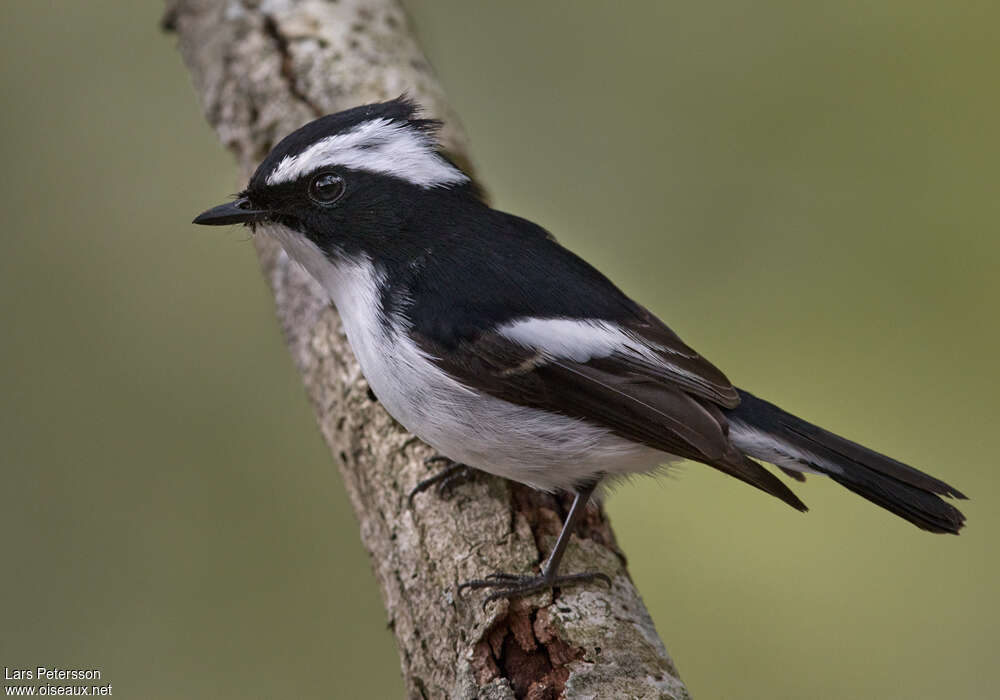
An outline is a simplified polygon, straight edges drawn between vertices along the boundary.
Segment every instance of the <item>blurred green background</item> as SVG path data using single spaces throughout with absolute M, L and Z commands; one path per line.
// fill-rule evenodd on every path
M 795 488 L 813 510 L 805 516 L 707 469 L 689 465 L 676 477 L 624 486 L 608 504 L 634 577 L 696 698 L 993 698 L 1000 623 L 996 454 L 1000 286 L 997 2 L 556 2 L 408 1 L 422 40 L 471 136 L 476 163 L 499 206 L 540 222 L 656 312 L 740 384 L 817 422 L 930 471 L 972 495 L 962 537 L 929 536 L 818 477 Z M 236 169 L 204 121 L 172 38 L 158 32 L 159 2 L 7 0 L 0 5 L 3 254 L 0 258 L 0 451 L 3 494 L 0 665 L 99 667 L 119 698 L 400 697 L 402 689 L 393 642 L 352 514 L 277 329 L 270 298 L 244 230 L 196 230 L 190 218 L 238 188 Z

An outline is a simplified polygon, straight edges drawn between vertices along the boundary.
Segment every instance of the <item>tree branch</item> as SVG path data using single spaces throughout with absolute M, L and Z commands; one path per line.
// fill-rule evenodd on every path
M 429 493 L 418 497 L 412 510 L 405 495 L 428 472 L 421 462 L 431 451 L 394 422 L 369 394 L 336 314 L 308 276 L 267 237 L 255 237 L 262 268 L 274 292 L 278 316 L 312 402 L 322 434 L 339 464 L 396 638 L 409 697 L 415 698 L 606 697 L 684 698 L 688 695 L 629 576 L 604 512 L 593 508 L 566 556 L 566 571 L 599 570 L 613 578 L 612 589 L 590 584 L 480 609 L 480 596 L 457 597 L 457 583 L 495 571 L 528 571 L 540 561 L 556 537 L 569 502 L 491 477 L 460 487 L 448 501 Z M 468 168 L 465 137 L 411 31 L 405 13 L 395 0 L 168 0 L 164 28 L 175 31 L 207 118 L 247 176 L 278 138 L 319 115 L 408 93 L 445 124 L 441 137 L 451 156 Z

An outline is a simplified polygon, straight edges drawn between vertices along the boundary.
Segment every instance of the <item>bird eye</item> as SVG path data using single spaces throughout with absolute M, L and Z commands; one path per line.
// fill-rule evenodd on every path
M 342 177 L 333 173 L 322 173 L 313 177 L 309 184 L 308 193 L 311 199 L 318 204 L 328 205 L 337 201 L 343 194 L 345 190 L 345 183 Z

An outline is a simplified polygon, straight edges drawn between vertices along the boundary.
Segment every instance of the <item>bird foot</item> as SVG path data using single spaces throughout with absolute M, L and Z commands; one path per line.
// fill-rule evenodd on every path
M 437 463 L 447 463 L 446 467 L 434 475 L 417 483 L 408 496 L 409 505 L 412 507 L 414 496 L 435 486 L 439 496 L 446 499 L 451 493 L 455 486 L 475 479 L 475 471 L 471 468 L 441 455 L 435 455 L 424 460 L 424 464 L 428 466 Z
M 495 600 L 517 598 L 563 586 L 602 580 L 610 588 L 612 584 L 610 577 L 600 572 L 584 572 L 575 574 L 557 575 L 524 575 L 504 573 L 493 573 L 482 579 L 470 580 L 459 585 L 458 590 L 459 595 L 465 590 L 497 589 L 486 597 L 483 602 L 484 611 L 487 604 Z

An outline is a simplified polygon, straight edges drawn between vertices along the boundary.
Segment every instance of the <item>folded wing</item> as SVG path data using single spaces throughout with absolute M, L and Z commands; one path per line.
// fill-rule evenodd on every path
M 465 385 L 504 400 L 582 419 L 606 427 L 622 437 L 671 454 L 705 463 L 777 497 L 801 511 L 805 506 L 776 476 L 742 454 L 728 439 L 728 424 L 721 409 L 738 405 L 740 396 L 724 374 L 683 343 L 671 330 L 646 312 L 637 319 L 626 321 L 527 318 L 512 321 L 448 348 L 434 338 L 413 331 L 413 338 L 438 366 Z

